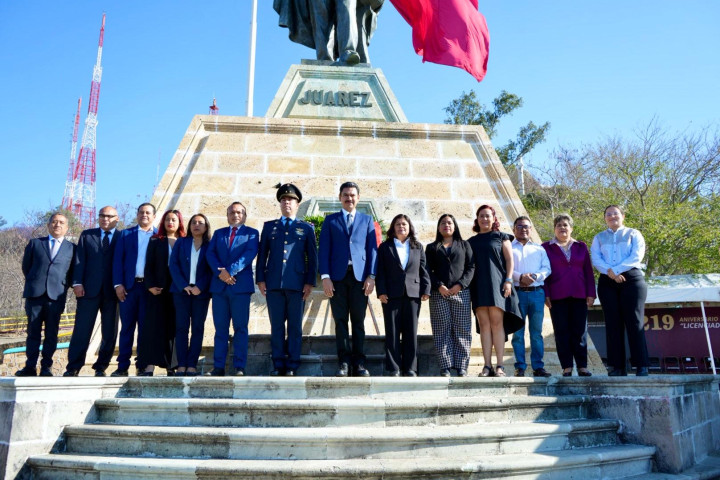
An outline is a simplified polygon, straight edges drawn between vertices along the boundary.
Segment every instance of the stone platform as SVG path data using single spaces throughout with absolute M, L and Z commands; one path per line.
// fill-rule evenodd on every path
M 719 478 L 720 468 L 720 404 L 717 378 L 701 375 L 637 378 L 581 377 L 523 378 L 269 378 L 265 377 L 187 378 L 38 378 L 0 379 L 1 444 L 4 478 L 41 479 L 233 478 L 358 479 L 458 479 L 497 478 L 682 480 Z

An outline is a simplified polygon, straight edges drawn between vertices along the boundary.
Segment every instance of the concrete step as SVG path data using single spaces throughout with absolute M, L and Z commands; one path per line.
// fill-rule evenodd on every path
M 368 461 L 364 459 L 336 460 L 240 460 L 134 457 L 52 454 L 31 457 L 28 462 L 34 480 L 63 480 L 71 478 L 124 480 L 143 478 L 166 479 L 195 479 L 212 480 L 229 478 L 263 480 L 277 479 L 312 480 L 318 479 L 407 480 L 427 479 L 436 480 L 506 478 L 526 480 L 540 478 L 547 480 L 623 479 L 649 471 L 655 447 L 623 445 L 587 448 L 554 452 L 482 456 L 476 455 L 464 458 L 405 458 L 399 459 L 391 458 Z
M 399 398 L 287 399 L 115 398 L 98 399 L 95 403 L 98 422 L 131 425 L 162 425 L 254 427 L 330 427 L 353 426 L 374 427 L 425 425 L 452 425 L 474 423 L 499 423 L 537 421 L 548 422 L 586 418 L 586 397 L 569 395 L 557 397 L 541 396 L 438 398 L 424 399 L 418 395 L 405 395 Z
M 574 383 L 554 378 L 505 377 L 500 378 L 467 377 L 463 378 L 423 377 L 414 378 L 402 377 L 339 378 L 335 377 L 205 377 L 130 377 L 119 394 L 124 397 L 162 398 L 214 398 L 277 399 L 328 398 L 374 398 L 418 396 L 429 398 L 471 397 L 476 396 L 491 397 L 547 395 L 549 385 Z
M 314 460 L 442 457 L 447 458 L 470 458 L 481 455 L 533 453 L 618 444 L 619 422 L 612 420 L 586 420 L 550 424 L 530 423 L 421 427 L 392 427 L 373 429 L 352 427 L 340 428 L 237 428 L 163 427 L 96 425 L 69 426 L 65 428 L 65 453 L 88 454 L 189 458 Z

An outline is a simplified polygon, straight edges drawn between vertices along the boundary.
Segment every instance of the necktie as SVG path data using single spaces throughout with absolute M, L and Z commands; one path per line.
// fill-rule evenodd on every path
M 232 230 L 231 235 L 229 241 L 229 246 L 232 247 L 237 231 L 238 227 L 232 227 Z
M 283 217 L 283 226 L 284 226 L 286 230 L 290 223 L 290 219 L 285 217 Z
M 102 247 L 103 252 L 106 252 L 110 246 L 109 233 L 110 232 L 107 231 L 103 232 Z
M 60 241 L 53 238 L 51 240 L 51 260 L 54 259 L 56 255 L 60 245 Z
M 347 217 L 347 224 L 348 232 L 352 233 L 353 220 L 353 216 L 352 214 L 348 214 Z

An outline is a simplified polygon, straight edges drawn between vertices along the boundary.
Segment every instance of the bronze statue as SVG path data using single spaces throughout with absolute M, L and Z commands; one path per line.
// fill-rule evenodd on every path
M 377 16 L 384 0 L 274 0 L 274 9 L 279 15 L 279 25 L 289 29 L 290 40 L 316 50 L 316 59 L 334 61 L 339 65 L 353 65 L 359 63 L 369 63 L 368 45 L 377 25 Z

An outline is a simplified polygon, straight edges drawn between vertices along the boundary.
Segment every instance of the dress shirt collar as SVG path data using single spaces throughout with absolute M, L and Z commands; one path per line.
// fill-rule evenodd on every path
M 557 244 L 559 247 L 560 245 L 556 237 L 553 237 L 548 243 L 552 245 L 553 244 Z M 568 246 L 570 246 L 577 241 L 574 238 L 570 237 L 568 242 Z

